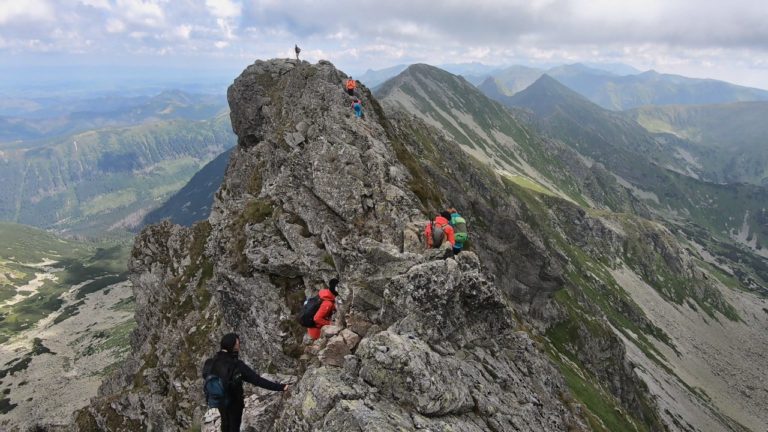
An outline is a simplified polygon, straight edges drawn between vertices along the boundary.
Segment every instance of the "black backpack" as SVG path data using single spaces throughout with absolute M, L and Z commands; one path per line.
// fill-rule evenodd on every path
M 304 327 L 313 328 L 317 326 L 314 320 L 315 315 L 319 309 L 323 301 L 317 296 L 313 296 L 305 301 L 303 305 L 302 309 L 297 318 L 297 321 Z
M 432 248 L 438 248 L 442 245 L 445 240 L 445 233 L 443 227 L 432 221 L 431 224 Z
M 230 403 L 229 390 L 229 386 L 232 380 L 234 363 L 229 367 L 225 373 L 226 377 L 221 377 L 213 373 L 213 368 L 216 358 L 210 358 L 205 361 L 203 368 L 204 385 L 203 387 L 207 405 L 210 408 L 224 408 L 228 407 Z

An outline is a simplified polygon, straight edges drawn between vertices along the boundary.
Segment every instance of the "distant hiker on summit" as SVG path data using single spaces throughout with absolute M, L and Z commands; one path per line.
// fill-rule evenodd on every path
M 329 281 L 327 289 L 321 289 L 317 295 L 306 300 L 298 317 L 298 321 L 302 326 L 307 327 L 307 333 L 310 338 L 314 340 L 318 339 L 321 334 L 321 327 L 332 324 L 331 318 L 336 309 L 335 300 L 338 293 L 335 287 L 340 283 L 338 279 L 334 278 Z
M 346 90 L 349 96 L 354 96 L 355 94 L 356 85 L 356 81 L 351 77 L 345 83 Z
M 239 432 L 244 406 L 243 381 L 266 389 L 276 391 L 285 391 L 289 389 L 289 385 L 272 382 L 259 376 L 255 371 L 238 358 L 240 349 L 240 337 L 234 333 L 229 333 L 222 337 L 220 344 L 221 350 L 212 358 L 205 361 L 203 368 L 204 388 L 209 408 L 218 408 L 221 415 L 221 432 Z
M 358 98 L 352 103 L 352 107 L 354 111 L 357 118 L 362 118 L 363 115 L 361 102 Z
M 451 249 L 447 250 L 444 258 L 452 256 L 455 245 L 454 229 L 450 224 L 451 214 L 447 211 L 443 211 L 425 226 L 425 236 L 428 249 L 429 248 L 441 248 L 446 241 L 450 243 Z
M 299 45 L 295 45 L 295 52 L 297 62 L 299 59 L 299 54 L 301 51 L 301 49 L 297 46 Z

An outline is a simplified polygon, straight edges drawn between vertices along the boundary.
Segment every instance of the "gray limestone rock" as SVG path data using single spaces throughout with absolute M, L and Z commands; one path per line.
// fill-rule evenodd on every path
M 130 264 L 137 305 L 137 325 L 128 362 L 101 387 L 101 396 L 77 415 L 83 425 L 96 423 L 105 430 L 187 431 L 202 423 L 205 414 L 200 369 L 204 359 L 215 352 L 222 333 L 236 331 L 242 340 L 241 358 L 260 373 L 273 372 L 298 376 L 288 395 L 257 390 L 246 407 L 243 430 L 276 431 L 409 431 L 417 429 L 439 431 L 567 431 L 588 429 L 579 411 L 562 397 L 569 390 L 541 348 L 522 330 L 509 296 L 517 293 L 519 298 L 545 297 L 557 288 L 564 263 L 550 252 L 537 233 L 521 220 L 513 220 L 514 205 L 498 211 L 499 223 L 510 228 L 501 239 L 477 232 L 485 248 L 442 260 L 442 251 L 423 251 L 420 233 L 430 214 L 403 155 L 397 127 L 390 123 L 364 85 L 359 89 L 366 115 L 362 120 L 350 116 L 348 98 L 341 87 L 345 76 L 326 61 L 314 65 L 285 59 L 254 62 L 235 81 L 228 91 L 232 124 L 239 138 L 208 221 L 188 229 L 164 223 L 148 227 L 137 237 Z M 322 340 L 306 346 L 304 329 L 294 320 L 304 300 L 337 274 L 341 280 L 334 327 L 324 327 Z

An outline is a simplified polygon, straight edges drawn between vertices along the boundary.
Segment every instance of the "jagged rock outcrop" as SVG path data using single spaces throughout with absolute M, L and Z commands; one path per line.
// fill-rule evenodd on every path
M 92 405 L 76 414 L 75 429 L 184 431 L 203 422 L 204 411 L 199 370 L 203 360 L 217 350 L 219 337 L 230 330 L 241 334 L 243 359 L 275 379 L 296 381 L 289 395 L 267 394 L 249 400 L 245 430 L 274 431 L 346 430 L 564 431 L 589 429 L 578 404 L 573 403 L 562 377 L 546 355 L 539 334 L 518 321 L 512 299 L 538 313 L 563 314 L 546 306 L 548 297 L 562 287 L 567 260 L 540 237 L 520 207 L 494 175 L 477 174 L 478 167 L 451 153 L 446 142 L 435 159 L 436 148 L 416 139 L 421 123 L 403 116 L 388 119 L 364 86 L 359 89 L 366 118 L 356 119 L 341 85 L 346 76 L 327 62 L 312 64 L 285 59 L 251 64 L 228 90 L 233 126 L 239 138 L 209 220 L 188 229 L 166 223 L 147 227 L 136 240 L 130 266 L 137 304 L 138 328 L 132 339 L 133 354 L 116 375 L 107 380 Z M 451 194 L 451 203 L 472 212 L 478 227 L 475 238 L 482 247 L 447 260 L 437 259 L 441 253 L 421 251 L 417 230 L 438 206 L 449 204 L 442 194 Z M 304 343 L 304 329 L 293 320 L 306 296 L 336 274 L 341 279 L 336 328 L 326 328 L 320 341 Z M 621 351 L 608 357 L 617 364 L 619 381 L 632 376 Z M 610 341 L 596 349 L 614 353 L 615 344 Z M 631 401 L 638 388 L 628 387 L 625 399 Z M 445 165 L 434 169 L 435 160 Z

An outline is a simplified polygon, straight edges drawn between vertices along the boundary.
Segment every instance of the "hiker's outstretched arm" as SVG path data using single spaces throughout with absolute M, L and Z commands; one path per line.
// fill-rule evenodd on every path
M 257 374 L 254 370 L 242 362 L 240 362 L 239 365 L 240 371 L 244 381 L 250 383 L 259 387 L 274 391 L 280 391 L 284 390 L 285 386 L 284 384 L 280 384 L 266 379 Z

